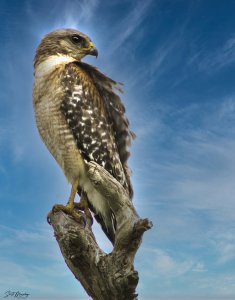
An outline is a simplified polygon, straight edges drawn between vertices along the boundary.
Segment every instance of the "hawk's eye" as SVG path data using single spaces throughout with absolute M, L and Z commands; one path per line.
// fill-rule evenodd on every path
M 78 35 L 74 35 L 70 37 L 72 38 L 71 39 L 74 44 L 78 44 L 83 42 L 83 38 Z

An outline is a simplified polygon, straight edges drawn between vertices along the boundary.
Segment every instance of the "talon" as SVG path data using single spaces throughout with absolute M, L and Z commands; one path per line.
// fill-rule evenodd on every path
M 74 210 L 74 205 L 67 204 L 66 206 L 59 204 L 55 204 L 52 209 L 52 211 L 48 214 L 47 219 L 50 225 L 50 218 L 51 214 L 53 214 L 57 212 L 62 211 L 69 215 L 73 217 L 74 220 L 80 222 L 81 220 L 81 214 L 77 211 Z
M 47 221 L 51 226 L 51 215 L 57 212 L 62 211 L 69 215 L 73 217 L 73 219 L 79 222 L 80 224 L 81 220 L 84 222 L 84 227 L 87 223 L 90 227 L 93 223 L 93 219 L 89 209 L 87 196 L 83 191 L 81 197 L 81 198 L 79 203 L 74 203 L 74 199 L 78 189 L 78 181 L 75 181 L 72 185 L 71 193 L 66 206 L 59 204 L 55 204 L 50 212 L 48 213 L 47 217 Z M 85 214 L 86 218 L 83 217 L 85 216 L 78 211 L 81 210 L 85 212 Z
M 63 205 L 59 204 L 55 204 L 52 209 L 52 213 L 54 213 L 59 212 L 59 211 L 64 209 L 66 207 Z

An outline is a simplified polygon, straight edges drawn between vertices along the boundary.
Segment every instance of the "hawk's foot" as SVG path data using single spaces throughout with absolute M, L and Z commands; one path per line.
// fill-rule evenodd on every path
M 73 217 L 73 219 L 80 223 L 82 219 L 83 221 L 84 219 L 84 218 L 82 214 L 78 211 L 75 209 L 74 204 L 72 206 L 69 202 L 66 206 L 59 204 L 55 204 L 52 209 L 53 210 L 49 212 L 47 216 L 47 220 L 50 225 L 51 223 L 50 218 L 52 214 L 53 214 L 59 211 L 62 211 L 69 215 Z

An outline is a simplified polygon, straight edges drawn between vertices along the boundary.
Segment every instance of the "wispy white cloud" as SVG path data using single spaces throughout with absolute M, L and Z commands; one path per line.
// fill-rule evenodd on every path
M 32 28 L 32 34 L 37 35 L 39 39 L 44 35 L 50 31 L 60 28 L 74 28 L 86 32 L 89 36 L 89 25 L 93 15 L 94 14 L 99 3 L 99 0 L 93 0 L 87 1 L 83 0 L 79 0 L 71 1 L 68 0 L 64 1 L 50 2 L 50 10 L 47 15 L 54 14 L 51 22 L 46 22 L 42 25 L 40 12 L 34 9 L 33 4 L 29 1 L 28 1 L 26 10 L 28 15 L 31 20 Z
M 82 0 L 83 1 L 78 0 L 80 1 L 65 1 L 62 16 L 56 20 L 59 22 L 55 25 L 59 28 L 61 27 L 74 28 L 78 28 L 78 29 L 85 26 L 81 24 L 88 24 L 91 20 L 94 13 L 98 5 L 99 1 L 100 0 L 92 0 L 88 1 Z
M 197 263 L 196 263 L 192 270 L 194 272 L 200 273 L 205 272 L 208 270 L 206 269 L 204 263 L 200 262 L 199 262 Z
M 170 38 L 166 41 L 162 42 L 160 46 L 158 45 L 154 50 L 151 56 L 142 60 L 144 61 L 139 63 L 139 68 L 137 64 L 137 69 L 133 76 L 128 78 L 128 85 L 132 86 L 138 85 L 141 81 L 141 85 L 145 88 L 153 84 L 157 84 L 158 80 L 175 64 L 176 58 L 172 59 L 172 55 L 175 48 L 179 45 L 180 41 L 176 39 L 170 39 Z
M 1 265 L 0 272 L 0 281 L 1 291 L 2 291 L 9 286 L 9 284 L 13 283 L 13 282 L 17 284 L 17 287 L 26 288 L 24 287 L 29 287 L 29 280 L 31 273 L 30 271 L 21 265 L 13 262 L 4 260 L 0 260 L 0 267 Z
M 150 9 L 153 2 L 152 0 L 148 0 L 146 1 L 139 1 L 134 5 L 129 13 L 120 22 L 116 27 L 112 29 L 112 41 L 109 45 L 108 50 L 109 53 L 112 53 L 118 48 L 135 32 L 145 19 L 149 10 Z
M 16 255 L 27 255 L 35 257 L 35 256 L 42 257 L 42 256 L 46 259 L 56 262 L 60 261 L 60 255 L 58 251 L 54 242 L 52 230 L 45 224 L 38 224 L 29 229 L 18 229 L 3 225 L 0 225 L 0 233 L 2 250 L 2 254 L 5 253 L 5 249 L 7 250 L 8 246 L 11 245 L 10 251 Z M 21 245 L 21 247 L 17 247 L 17 245 Z M 40 248 L 43 251 L 39 251 Z
M 23 290 L 30 293 L 33 297 L 41 295 L 47 296 L 49 298 L 55 296 L 63 296 L 62 289 L 63 291 L 62 285 L 65 285 L 67 292 L 68 298 L 76 293 L 82 296 L 84 293 L 81 287 L 77 282 L 72 280 L 73 277 L 67 268 L 51 230 L 43 224 L 34 225 L 29 229 L 17 229 L 2 225 L 0 227 L 1 248 L 0 263 L 0 290 L 5 291 L 10 289 Z M 68 293 L 69 286 L 72 287 L 72 291 Z
M 219 233 L 217 231 L 217 235 L 215 232 L 211 239 L 212 246 L 213 246 L 216 252 L 217 258 L 217 262 L 219 265 L 223 265 L 235 261 L 235 234 L 234 229 L 233 231 L 231 227 L 228 231 Z
M 154 265 L 156 272 L 159 276 L 175 277 L 181 276 L 185 274 L 193 268 L 194 262 L 190 259 L 186 259 L 178 260 L 180 259 L 175 259 L 168 254 L 167 252 L 160 250 L 156 250 L 155 252 L 155 256 Z
M 136 85 L 139 87 L 140 86 L 148 91 L 149 87 L 153 85 L 158 85 L 158 82 L 166 75 L 175 67 L 181 62 L 180 68 L 183 68 L 181 59 L 182 49 L 184 49 L 188 39 L 186 29 L 187 29 L 188 19 L 186 18 L 184 22 L 180 26 L 173 28 L 171 32 L 165 37 L 158 40 L 158 36 L 152 45 L 152 49 L 148 51 L 148 55 L 142 57 L 140 61 L 136 62 L 135 66 L 136 70 L 132 76 L 130 72 L 128 72 L 128 84 L 132 87 Z M 176 76 L 171 83 L 172 86 L 176 84 L 177 82 L 182 80 L 181 76 Z
M 199 69 L 203 71 L 211 72 L 216 71 L 235 62 L 235 37 L 232 37 L 227 40 L 226 40 L 222 46 L 218 46 L 218 48 L 213 51 L 209 53 L 205 53 L 199 56 L 200 60 L 199 65 Z
M 206 293 L 211 290 L 212 292 L 212 296 L 214 293 L 215 300 L 217 296 L 219 300 L 220 299 L 231 299 L 234 297 L 235 289 L 235 275 L 232 271 L 231 273 L 227 272 L 226 274 L 208 274 L 200 277 L 194 278 L 192 285 L 205 292 Z
M 144 252 L 144 258 L 142 264 L 146 265 L 143 271 L 145 275 L 151 278 L 161 278 L 161 280 L 169 280 L 172 278 L 180 277 L 192 272 L 204 272 L 205 270 L 204 264 L 196 259 L 182 253 L 181 254 L 176 251 L 174 254 L 170 253 L 166 250 L 158 248 L 152 249 L 154 248 L 144 248 L 142 252 Z
M 158 181 L 163 183 L 166 179 L 172 188 L 163 190 L 162 198 L 180 201 L 186 207 L 206 209 L 223 213 L 225 217 L 234 216 L 231 212 L 231 208 L 234 207 L 233 195 L 235 191 L 233 183 L 235 179 L 235 160 L 234 156 L 235 148 L 235 143 L 234 141 L 235 133 L 232 125 L 235 121 L 233 112 L 234 110 L 235 97 L 231 96 L 223 100 L 220 105 L 206 104 L 203 109 L 202 105 L 197 105 L 193 107 L 189 107 L 189 111 L 177 111 L 173 113 L 174 121 L 173 126 L 177 126 L 177 130 L 166 124 L 164 120 L 164 116 L 157 122 L 162 123 L 164 127 L 169 129 L 163 132 L 159 131 L 157 139 L 162 143 L 162 136 L 165 137 L 175 150 L 173 152 L 165 149 L 162 154 L 160 144 L 156 154 L 159 158 L 154 161 L 149 160 L 150 168 L 156 176 L 149 178 L 154 187 Z M 197 126 L 187 126 L 191 122 L 196 122 Z M 149 138 L 154 134 L 146 132 Z
M 227 271 L 217 273 L 207 268 L 210 264 L 200 260 L 197 255 L 193 256 L 186 253 L 179 248 L 176 252 L 169 251 L 158 248 L 153 249 L 151 248 L 145 248 L 141 251 L 145 254 L 142 258 L 142 264 L 146 266 L 143 273 L 149 280 L 155 282 L 155 287 L 158 291 L 159 299 L 171 299 L 171 298 L 163 296 L 168 294 L 166 292 L 167 287 L 171 286 L 173 295 L 172 299 L 229 299 L 234 295 L 235 288 L 234 279 L 235 273 Z M 184 297 L 186 291 L 196 291 L 193 297 Z M 203 298 L 203 295 L 209 294 L 208 291 L 211 291 L 210 296 Z M 171 283 L 173 281 L 176 283 L 173 287 Z M 182 290 L 182 286 L 185 288 Z

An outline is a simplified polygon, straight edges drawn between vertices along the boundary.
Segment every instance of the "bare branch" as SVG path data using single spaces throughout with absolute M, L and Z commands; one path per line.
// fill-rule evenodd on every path
M 135 292 L 138 281 L 138 273 L 134 270 L 133 263 L 134 257 L 141 243 L 144 232 L 152 227 L 152 223 L 147 219 L 140 219 L 133 206 L 131 201 L 122 186 L 106 171 L 100 166 L 94 162 L 90 162 L 88 175 L 90 179 L 100 193 L 104 194 L 117 220 L 117 229 L 113 251 L 108 255 L 100 249 L 90 226 L 83 213 L 80 223 L 74 220 L 66 214 L 60 211 L 52 214 L 50 218 L 56 238 L 66 263 L 75 276 L 81 283 L 89 295 L 95 300 L 134 300 L 138 298 Z

